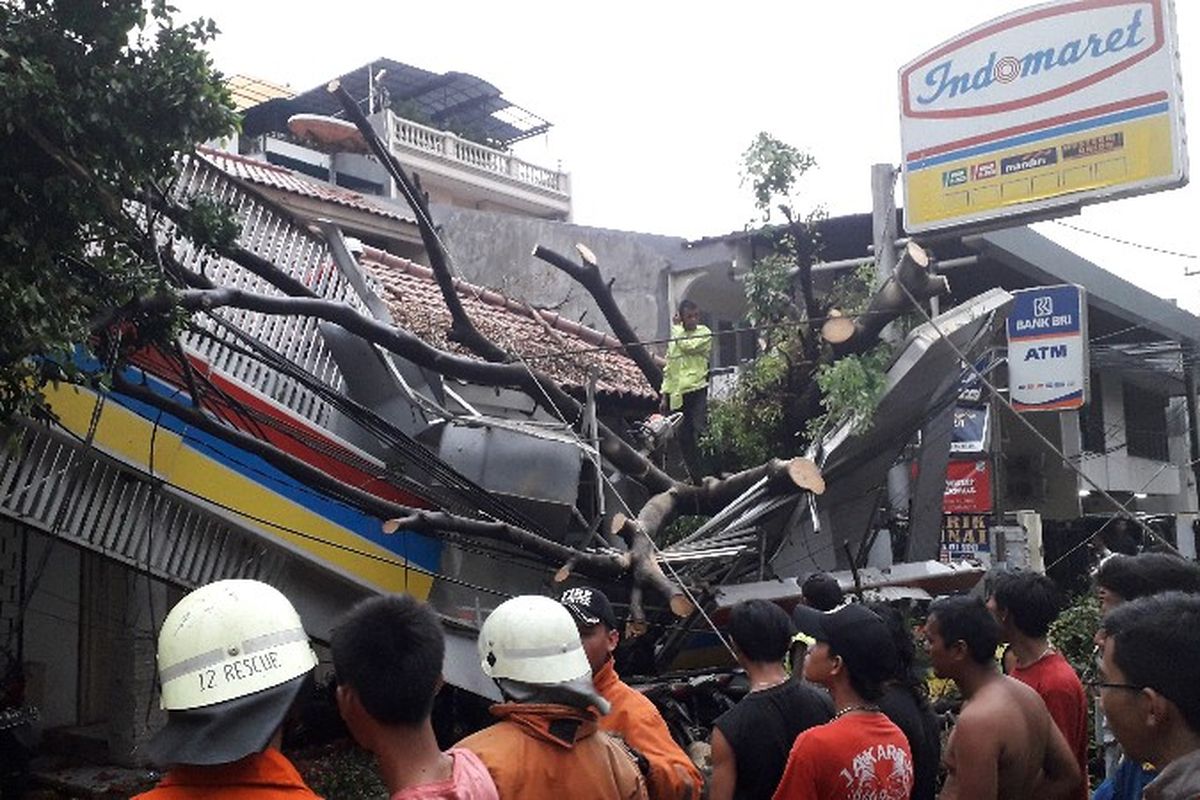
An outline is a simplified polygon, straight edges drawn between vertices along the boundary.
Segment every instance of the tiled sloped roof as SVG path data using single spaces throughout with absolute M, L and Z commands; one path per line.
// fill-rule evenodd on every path
M 618 350 L 619 342 L 614 337 L 586 327 L 551 311 L 537 310 L 489 290 L 456 279 L 456 286 L 466 311 L 478 329 L 504 349 L 530 360 L 528 365 L 551 376 L 569 390 L 583 390 L 590 367 L 597 370 L 597 392 L 638 403 L 653 402 L 657 396 L 633 361 Z M 397 324 L 433 346 L 462 355 L 475 356 L 460 345 L 446 340 L 451 319 L 431 269 L 368 246 L 363 253 L 363 264 L 372 271 L 384 288 L 384 297 Z
M 323 201 L 330 202 L 389 219 L 413 223 L 414 217 L 403 206 L 375 197 L 366 195 L 309 177 L 286 168 L 240 155 L 200 146 L 197 154 L 227 174 L 250 183 Z

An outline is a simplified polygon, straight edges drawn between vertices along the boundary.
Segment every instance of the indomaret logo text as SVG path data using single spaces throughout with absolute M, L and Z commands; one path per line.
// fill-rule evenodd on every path
M 996 84 L 1007 84 L 1041 74 L 1071 67 L 1082 62 L 1090 62 L 1118 52 L 1137 49 L 1147 41 L 1143 27 L 1143 9 L 1134 10 L 1127 24 L 1106 30 L 1087 32 L 1065 41 L 1041 43 L 1021 55 L 1003 54 L 993 50 L 984 63 L 960 64 L 952 58 L 933 65 L 924 75 L 922 83 L 925 88 L 915 96 L 916 103 L 925 106 L 971 93 L 984 91 Z

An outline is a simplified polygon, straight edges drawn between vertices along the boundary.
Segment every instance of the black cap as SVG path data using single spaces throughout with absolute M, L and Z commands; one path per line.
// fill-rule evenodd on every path
M 797 606 L 793 613 L 793 620 L 798 630 L 820 642 L 826 642 L 844 662 L 851 673 L 867 681 L 878 683 L 888 679 L 895 673 L 898 662 L 896 647 L 886 623 L 876 614 L 862 605 L 852 603 L 828 612 L 821 612 L 806 606 Z
M 560 599 L 560 603 L 569 610 L 576 621 L 586 626 L 590 626 L 602 623 L 611 630 L 618 627 L 615 615 L 608 599 L 604 593 L 597 589 L 586 587 L 578 587 L 564 591 Z

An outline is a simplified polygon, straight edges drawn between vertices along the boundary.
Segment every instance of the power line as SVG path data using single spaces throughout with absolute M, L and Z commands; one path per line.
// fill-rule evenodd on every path
M 902 282 L 896 283 L 918 311 L 933 328 L 940 338 L 944 339 L 966 365 L 969 370 L 975 373 L 979 380 L 1027 429 L 1037 440 L 1058 457 L 1069 468 L 1107 500 L 1119 511 L 1129 515 L 1126 505 L 1119 502 L 1093 479 L 1087 475 L 1029 421 L 1016 410 L 1008 399 L 999 394 L 998 390 L 974 365 L 966 355 L 941 329 L 916 298 Z M 1174 546 L 1155 531 L 1135 517 L 1128 517 L 1153 539 L 1175 550 Z M 1085 543 L 1092 540 L 1100 531 L 1086 538 Z M 1049 566 L 1055 566 L 1065 555 Z
M 1101 233 L 1058 220 L 1052 220 L 1054 224 L 1101 239 L 1151 252 L 1192 260 L 1200 260 L 1200 256 L 1143 244 Z

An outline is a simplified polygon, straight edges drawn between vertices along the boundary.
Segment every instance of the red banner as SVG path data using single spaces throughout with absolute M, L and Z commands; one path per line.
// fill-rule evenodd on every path
M 987 513 L 992 510 L 991 477 L 990 463 L 986 460 L 953 460 L 948 463 L 943 506 L 944 514 L 978 514 Z

